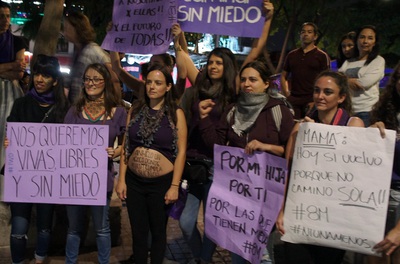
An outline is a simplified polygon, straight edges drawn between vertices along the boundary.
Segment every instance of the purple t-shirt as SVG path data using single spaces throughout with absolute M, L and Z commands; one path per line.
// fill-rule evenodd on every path
M 108 146 L 113 148 L 115 140 L 118 136 L 122 136 L 124 134 L 126 125 L 127 113 L 124 107 L 117 107 L 113 117 L 109 120 L 106 120 L 103 124 L 103 120 L 99 120 L 98 122 L 93 123 L 89 120 L 84 118 L 81 111 L 76 115 L 75 111 L 75 107 L 71 107 L 66 115 L 64 119 L 64 123 L 69 124 L 74 124 L 105 125 L 109 125 L 109 137 Z M 108 159 L 108 168 L 107 191 L 109 192 L 113 190 L 114 173 L 113 162 L 112 159 Z

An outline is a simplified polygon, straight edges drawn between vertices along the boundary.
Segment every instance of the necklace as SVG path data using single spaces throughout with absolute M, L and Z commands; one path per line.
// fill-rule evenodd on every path
M 83 105 L 83 110 L 87 117 L 90 122 L 94 123 L 98 121 L 105 115 L 106 111 L 104 105 L 104 98 L 97 98 L 99 99 L 91 100 L 87 100 L 84 106 Z
M 161 119 L 165 116 L 165 111 L 164 104 L 155 114 L 151 115 L 149 109 L 149 108 L 147 105 L 143 107 L 141 115 L 143 116 L 143 118 L 139 128 L 138 135 L 140 135 L 146 146 L 150 146 L 153 140 L 153 137 L 155 133 L 158 129 L 159 128 Z

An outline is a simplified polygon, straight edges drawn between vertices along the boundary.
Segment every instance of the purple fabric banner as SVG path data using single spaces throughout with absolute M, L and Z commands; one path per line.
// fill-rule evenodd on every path
M 252 263 L 260 263 L 271 230 L 274 225 L 284 198 L 284 189 L 287 172 L 285 159 L 263 152 L 258 152 L 253 155 L 246 155 L 243 149 L 224 146 L 214 145 L 214 179 L 209 194 L 206 206 L 205 225 L 205 231 L 208 237 L 222 247 L 228 250 L 240 255 Z
M 158 54 L 165 53 L 173 39 L 171 32 L 171 25 L 177 21 L 177 7 L 176 0 L 137 1 L 121 0 L 115 0 L 113 11 L 113 27 L 108 33 L 102 44 L 103 49 L 128 53 L 145 54 Z
M 41 203 L 99 205 L 106 205 L 107 181 L 107 166 L 108 162 L 107 152 L 109 127 L 104 125 L 77 125 L 34 123 L 11 123 L 7 124 L 7 137 L 9 141 L 9 145 L 6 150 L 6 158 L 3 191 L 5 202 L 18 202 Z
M 263 14 L 263 0 L 182 0 L 178 0 L 178 21 L 184 31 L 188 32 L 207 33 L 221 35 L 245 37 L 251 37 L 256 38 L 260 37 L 262 28 L 265 20 L 265 14 Z

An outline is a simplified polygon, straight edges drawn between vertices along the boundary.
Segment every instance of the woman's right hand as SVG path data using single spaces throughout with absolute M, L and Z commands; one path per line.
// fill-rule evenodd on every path
M 277 229 L 280 233 L 282 235 L 286 234 L 285 233 L 283 220 L 284 216 L 284 211 L 282 208 L 279 213 L 276 221 L 276 225 Z
M 174 23 L 171 28 L 172 34 L 175 37 L 179 36 L 182 32 L 181 28 L 179 23 Z
M 118 180 L 117 184 L 115 188 L 115 190 L 119 199 L 121 199 L 123 201 L 125 200 L 127 196 L 126 197 L 126 192 L 127 186 L 126 188 L 126 183 Z
M 202 119 L 207 117 L 212 110 L 215 104 L 212 100 L 213 99 L 207 99 L 199 102 L 199 110 L 200 118 Z

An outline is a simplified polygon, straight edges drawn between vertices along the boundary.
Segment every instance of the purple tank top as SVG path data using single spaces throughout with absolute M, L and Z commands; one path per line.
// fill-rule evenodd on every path
M 143 117 L 140 117 L 129 129 L 129 153 L 131 153 L 138 147 L 144 147 L 156 150 L 162 154 L 173 164 L 175 160 L 177 147 L 171 126 L 167 116 L 164 115 L 156 132 L 154 133 L 153 138 L 152 144 L 147 147 L 142 138 L 138 133 Z M 155 114 L 156 110 L 149 109 L 149 114 Z

